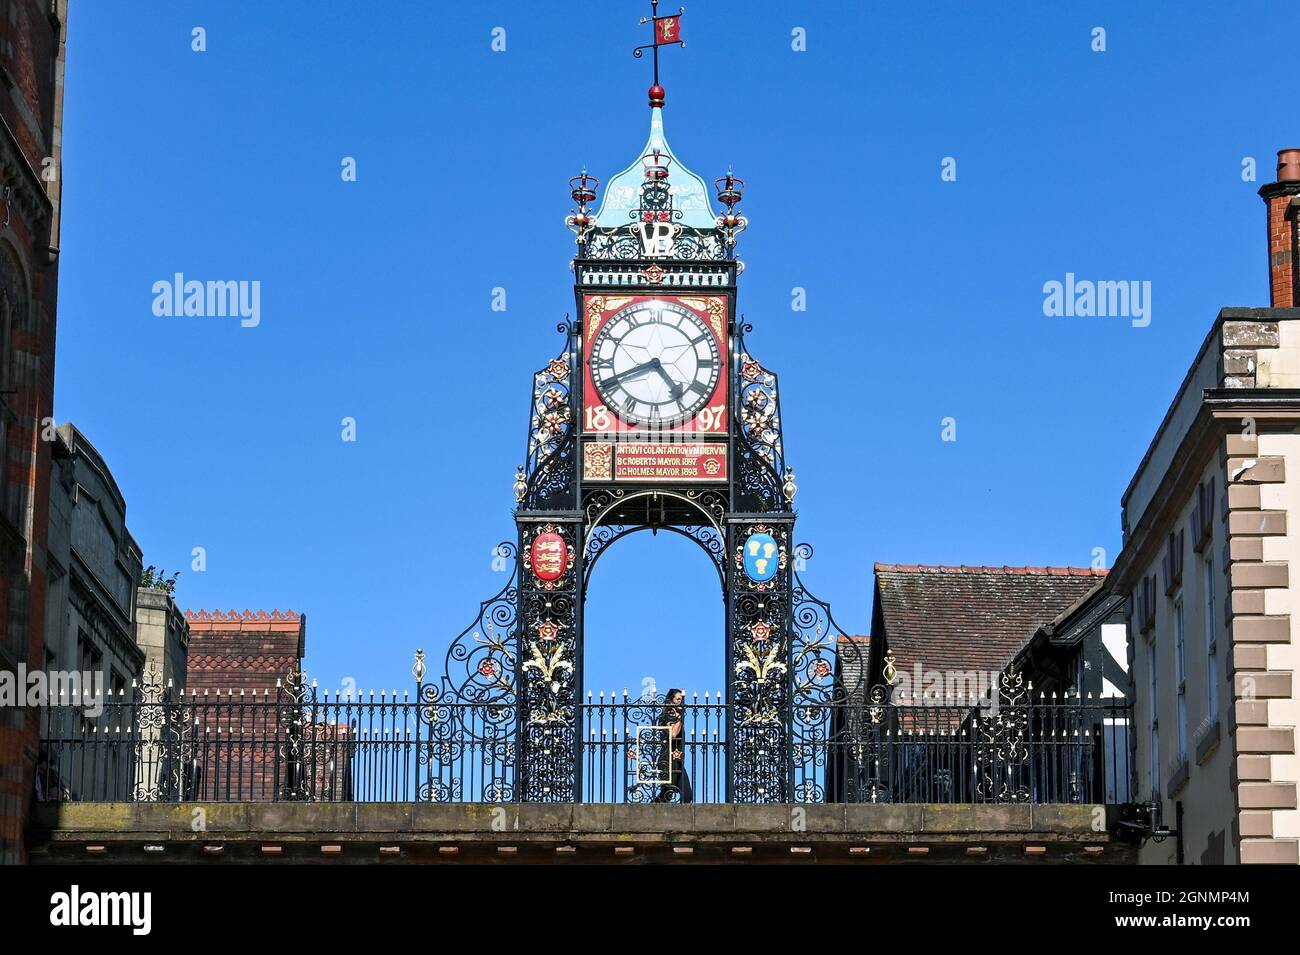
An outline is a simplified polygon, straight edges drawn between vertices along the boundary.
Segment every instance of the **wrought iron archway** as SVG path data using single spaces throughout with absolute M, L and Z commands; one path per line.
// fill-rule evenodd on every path
M 584 563 L 583 592 L 584 602 L 595 564 L 615 542 L 638 532 L 649 531 L 656 535 L 660 530 L 670 532 L 693 542 L 702 549 L 718 572 L 719 582 L 724 600 L 726 595 L 726 537 L 724 527 L 717 522 L 701 500 L 672 491 L 654 489 L 640 491 L 605 502 L 596 512 L 584 538 Z M 703 520 L 699 523 L 676 524 L 667 522 L 654 512 L 655 503 L 670 498 L 693 510 Z M 637 522 L 623 522 L 627 515 L 636 511 L 638 501 L 646 504 L 646 520 Z
M 476 621 L 458 635 L 446 654 L 444 678 L 421 691 L 433 717 L 439 704 L 470 703 L 484 712 L 465 725 L 462 708 L 447 707 L 444 744 L 486 747 L 500 771 L 484 774 L 486 791 L 525 801 L 574 801 L 582 792 L 579 709 L 584 643 L 583 607 L 593 568 L 612 543 L 641 530 L 668 530 L 700 545 L 716 568 L 724 601 L 727 672 L 726 797 L 745 802 L 817 800 L 826 793 L 826 741 L 845 728 L 831 725 L 825 705 L 851 699 L 843 677 L 866 677 L 865 647 L 850 642 L 825 605 L 809 592 L 799 572 L 813 551 L 794 542 L 793 477 L 784 464 L 776 377 L 748 354 L 742 341 L 748 325 L 737 328 L 735 404 L 740 408 L 732 436 L 736 478 L 725 488 L 585 486 L 579 479 L 580 451 L 574 430 L 579 344 L 574 324 L 560 324 L 565 348 L 534 375 L 527 462 L 516 479 L 518 537 L 495 548 L 494 566 L 507 577 L 498 593 L 482 603 Z M 768 581 L 755 581 L 745 574 L 742 544 L 757 534 L 770 535 L 778 547 L 778 573 Z M 529 570 L 528 554 L 540 536 L 564 541 L 565 562 L 554 580 L 542 580 Z M 840 659 L 846 652 L 863 656 L 848 666 Z M 758 510 L 737 511 L 734 503 Z

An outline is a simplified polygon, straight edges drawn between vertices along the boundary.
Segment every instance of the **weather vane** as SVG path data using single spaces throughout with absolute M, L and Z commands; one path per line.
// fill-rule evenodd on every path
M 652 12 L 651 17 L 639 20 L 642 25 L 649 23 L 653 25 L 653 42 L 634 49 L 633 56 L 641 59 L 644 50 L 649 49 L 653 50 L 653 83 L 650 94 L 650 103 L 652 107 L 662 107 L 664 103 L 664 91 L 659 82 L 659 63 L 658 50 L 661 45 L 678 45 L 684 47 L 684 42 L 681 38 L 681 18 L 685 11 L 683 6 L 673 15 L 661 17 L 657 15 L 658 0 L 651 0 Z

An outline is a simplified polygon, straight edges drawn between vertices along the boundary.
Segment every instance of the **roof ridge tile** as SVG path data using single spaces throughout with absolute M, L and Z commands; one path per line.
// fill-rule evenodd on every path
M 938 565 L 896 564 L 876 562 L 874 568 L 875 573 L 957 574 L 995 574 L 1025 576 L 1044 576 L 1105 577 L 1108 573 L 1107 569 L 1101 568 L 1070 566 L 1051 566 Z

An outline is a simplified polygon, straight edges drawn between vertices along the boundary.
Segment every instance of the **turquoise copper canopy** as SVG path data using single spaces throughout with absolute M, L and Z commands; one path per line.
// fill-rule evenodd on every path
M 601 228 L 615 228 L 628 225 L 632 220 L 632 211 L 640 206 L 641 187 L 646 181 L 647 165 L 662 165 L 667 162 L 667 180 L 675 209 L 681 211 L 681 217 L 674 220 L 684 226 L 696 229 L 713 229 L 717 224 L 704 180 L 679 162 L 668 145 L 664 132 L 662 107 L 656 106 L 651 109 L 651 125 L 649 139 L 639 158 L 618 174 L 608 183 L 594 225 Z

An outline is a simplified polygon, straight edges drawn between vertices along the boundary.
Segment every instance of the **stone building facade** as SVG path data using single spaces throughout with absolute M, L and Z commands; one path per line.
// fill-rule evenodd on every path
M 96 729 L 81 728 L 86 735 L 112 730 L 114 720 L 105 718 L 104 705 L 129 701 L 144 670 L 147 655 L 136 639 L 137 586 L 142 568 L 141 550 L 126 525 L 126 502 L 103 457 L 76 427 L 67 423 L 56 430 L 52 454 L 47 541 L 44 660 L 44 671 L 60 682 L 51 684 L 52 701 L 62 704 L 60 716 L 41 728 L 41 778 L 37 785 L 45 799 L 55 778 L 75 796 L 126 791 L 133 773 L 128 755 L 120 752 L 100 753 L 94 745 L 61 745 L 52 754 L 49 737 L 65 737 L 83 718 L 94 723 Z
M 115 698 L 121 698 L 143 672 L 146 655 L 137 642 L 135 629 L 137 588 L 142 568 L 142 552 L 126 525 L 126 502 L 102 456 L 76 427 L 67 423 L 57 429 L 50 486 L 50 522 L 48 530 L 45 670 L 103 674 L 104 688 Z
M 189 625 L 169 592 L 151 587 L 139 587 L 136 593 L 135 640 L 144 655 L 144 672 L 149 673 L 152 667 L 161 685 L 178 692 L 186 686 L 189 637 Z
M 45 665 L 47 490 L 50 480 L 57 284 L 61 185 L 61 160 L 67 0 L 10 0 L 0 15 L 0 212 L 0 454 L 0 660 L 0 669 L 15 671 L 20 664 L 35 671 Z M 32 792 L 39 733 L 37 715 L 23 708 L 1 708 L 0 713 L 0 864 L 21 861 L 23 823 Z
M 1128 598 L 1130 650 L 1136 695 L 1134 734 L 1139 796 L 1157 803 L 1166 826 L 1179 828 L 1179 838 L 1144 845 L 1142 862 L 1300 863 L 1300 813 L 1297 809 L 1297 723 L 1300 719 L 1293 678 L 1300 652 L 1300 620 L 1292 620 L 1293 582 L 1300 581 L 1300 308 L 1296 308 L 1296 224 L 1300 201 L 1300 149 L 1280 152 L 1277 181 L 1260 189 L 1267 206 L 1271 308 L 1221 310 L 1123 498 L 1124 549 L 1111 574 L 1112 587 Z

